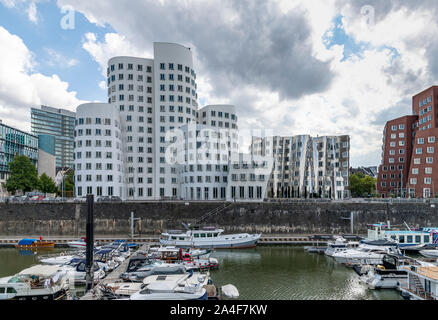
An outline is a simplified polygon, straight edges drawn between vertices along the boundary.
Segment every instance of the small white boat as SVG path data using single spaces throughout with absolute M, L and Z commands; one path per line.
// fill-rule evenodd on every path
M 436 250 L 424 250 L 420 251 L 420 254 L 428 258 L 434 258 L 438 259 L 438 249 L 434 249 Z
M 73 259 L 69 264 L 58 266 L 59 269 L 66 272 L 66 276 L 70 281 L 70 283 L 86 283 L 86 261 L 79 259 Z M 102 279 L 106 276 L 106 274 L 102 267 L 98 262 L 94 262 L 93 270 L 94 274 L 94 282 L 97 282 Z
M 332 258 L 335 253 L 342 252 L 348 249 L 356 248 L 359 246 L 359 242 L 347 242 L 347 240 L 342 237 L 336 237 L 335 241 L 333 242 L 329 242 L 325 251 L 324 254 Z
M 191 254 L 191 250 L 185 251 L 181 248 L 178 248 L 174 246 L 167 246 L 154 249 L 148 256 L 149 258 L 169 263 L 181 263 L 185 265 L 188 270 L 191 269 L 197 270 L 206 269 L 216 269 L 219 267 L 219 263 L 217 259 L 211 257 L 205 258 L 199 258 L 195 259 Z
M 397 289 L 401 285 L 405 285 L 408 278 L 407 270 L 406 269 L 412 266 L 433 266 L 433 264 L 414 259 L 408 257 L 388 254 L 383 259 L 382 264 L 371 268 L 366 274 L 362 275 L 361 280 L 364 283 L 371 289 Z
M 67 243 L 68 246 L 72 248 L 83 249 L 87 248 L 86 247 L 86 238 L 84 237 L 79 240 L 70 242 Z
M 167 275 L 151 276 L 144 279 L 143 283 L 145 287 L 139 291 L 130 296 L 130 300 L 208 300 L 208 293 L 205 287 L 208 285 L 209 276 L 207 274 L 195 273 L 190 272 L 182 275 Z
M 231 249 L 252 248 L 256 246 L 262 234 L 237 234 L 223 235 L 224 230 L 211 227 L 207 227 L 195 230 L 189 230 L 185 232 L 176 230 L 163 233 L 160 238 L 160 244 L 167 246 L 176 246 L 180 248 L 221 249 Z
M 27 300 L 31 301 L 42 300 L 58 300 L 66 298 L 69 287 L 69 282 L 65 272 L 61 270 L 56 266 L 37 265 L 22 271 L 17 275 L 0 279 L 0 300 Z
M 362 244 L 357 248 L 353 249 L 349 249 L 333 254 L 333 257 L 337 262 L 345 264 L 366 264 L 377 265 L 382 264 L 383 259 L 386 254 L 396 254 L 401 255 L 401 253 L 397 246 L 397 244 L 386 241 L 371 241 Z
M 47 265 L 61 265 L 70 263 L 73 259 L 78 258 L 78 256 L 74 255 L 61 255 L 59 256 L 53 257 L 40 259 L 40 262 Z

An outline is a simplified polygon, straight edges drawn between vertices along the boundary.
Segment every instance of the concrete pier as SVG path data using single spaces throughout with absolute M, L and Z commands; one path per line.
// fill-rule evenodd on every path
M 258 245 L 323 245 L 327 243 L 324 241 L 316 241 L 311 239 L 312 236 L 280 235 L 267 235 L 260 238 Z M 136 238 L 133 240 L 129 238 L 112 237 L 110 238 L 96 238 L 95 242 L 105 244 L 114 242 L 116 240 L 126 240 L 127 242 L 139 244 L 147 244 L 151 246 L 160 245 L 158 236 L 150 236 L 152 237 Z M 43 239 L 55 242 L 55 248 L 68 248 L 67 243 L 78 239 L 70 238 L 48 237 Z M 0 239 L 0 248 L 13 248 L 15 245 L 21 238 L 12 238 Z

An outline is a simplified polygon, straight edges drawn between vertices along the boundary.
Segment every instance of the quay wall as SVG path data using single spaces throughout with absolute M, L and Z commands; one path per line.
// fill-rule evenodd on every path
M 241 232 L 283 235 L 350 234 L 350 221 L 345 219 L 350 217 L 350 213 L 354 211 L 354 234 L 367 235 L 367 224 L 390 221 L 392 225 L 403 225 L 405 221 L 411 228 L 422 227 L 438 227 L 438 212 L 436 206 L 425 203 L 404 203 L 400 204 L 378 203 L 334 203 L 233 203 L 221 213 L 205 220 L 204 225 L 219 226 L 229 232 Z M 142 219 L 135 222 L 135 233 L 139 236 L 159 235 L 161 231 L 169 229 L 183 229 L 182 222 L 192 223 L 225 203 L 192 202 L 188 204 L 181 202 L 159 202 L 119 204 L 96 203 L 94 207 L 95 229 L 95 236 L 115 236 L 126 237 L 130 235 L 130 213 L 134 212 L 136 218 Z M 0 204 L 0 238 L 5 237 L 47 236 L 76 237 L 84 236 L 86 232 L 86 204 L 67 203 L 63 204 Z

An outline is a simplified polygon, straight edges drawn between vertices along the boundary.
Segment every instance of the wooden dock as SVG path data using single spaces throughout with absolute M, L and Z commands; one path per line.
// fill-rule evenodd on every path
M 111 283 L 113 283 L 117 281 L 120 281 L 120 277 L 126 270 L 128 266 L 130 259 L 129 257 L 114 270 L 103 279 L 98 282 L 98 283 L 94 285 L 94 288 L 101 284 L 105 285 Z M 80 300 L 99 300 L 100 298 L 97 291 L 92 289 L 88 292 L 82 297 L 81 296 Z M 144 251 L 148 250 L 149 246 L 149 244 L 144 244 L 136 251 Z

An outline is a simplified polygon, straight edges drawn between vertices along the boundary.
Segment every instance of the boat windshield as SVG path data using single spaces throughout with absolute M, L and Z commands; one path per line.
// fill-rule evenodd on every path
M 21 283 L 25 282 L 24 279 L 25 281 L 24 277 L 20 276 L 22 277 L 14 276 L 16 277 L 12 277 L 8 282 L 9 283 Z

